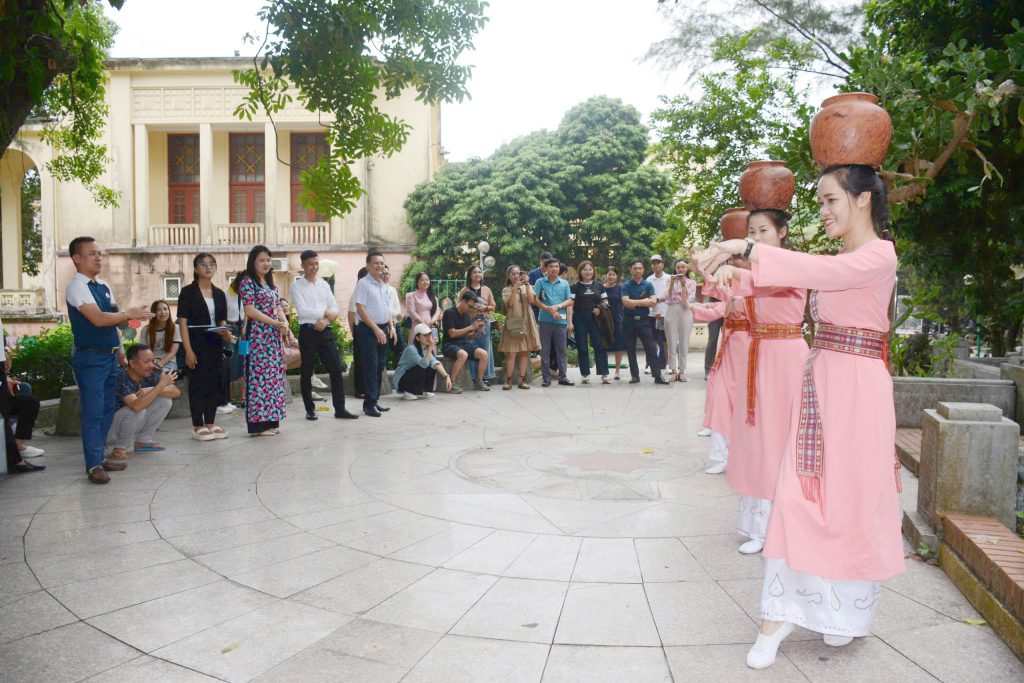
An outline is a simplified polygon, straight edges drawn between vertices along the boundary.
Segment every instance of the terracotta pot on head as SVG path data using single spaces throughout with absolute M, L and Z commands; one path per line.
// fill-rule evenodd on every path
M 815 161 L 823 169 L 838 165 L 861 164 L 878 168 L 884 161 L 893 131 L 892 121 L 885 109 L 879 106 L 877 96 L 867 93 L 856 92 L 837 95 L 824 100 L 810 125 L 810 143 Z
M 747 222 L 750 212 L 742 208 L 729 208 L 720 220 L 720 227 L 724 240 L 737 239 L 744 239 L 748 233 L 748 227 Z
M 785 165 L 783 161 L 765 161 L 750 162 L 746 171 L 741 175 L 739 183 L 739 193 L 745 209 L 749 211 L 768 209 L 788 210 L 795 191 L 795 176 Z

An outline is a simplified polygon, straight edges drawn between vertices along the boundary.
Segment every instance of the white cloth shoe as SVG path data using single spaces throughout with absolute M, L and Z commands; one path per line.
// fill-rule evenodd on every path
M 727 467 L 727 462 L 716 462 L 709 467 L 705 471 L 706 474 L 720 474 L 726 471 Z
M 746 660 L 747 666 L 754 669 L 761 669 L 768 668 L 775 662 L 778 648 L 782 641 L 794 631 L 795 625 L 790 622 L 784 622 L 772 636 L 759 633 L 755 643 L 748 652 Z
M 323 396 L 318 393 L 314 391 L 311 391 L 311 396 L 312 400 L 317 401 L 324 401 L 325 399 Z
M 233 403 L 229 403 L 224 405 L 216 407 L 216 414 L 229 414 L 237 410 L 237 408 Z
M 30 445 L 26 445 L 24 449 L 19 451 L 19 455 L 24 459 L 33 458 L 41 456 L 46 452 L 44 450 Z
M 761 552 L 764 546 L 764 539 L 753 539 L 746 542 L 739 547 L 739 552 L 745 554 L 755 554 Z
M 322 389 L 320 390 L 328 389 L 328 386 L 320 378 L 315 375 L 313 375 L 311 379 L 311 386 L 316 389 Z
M 414 400 L 418 400 L 419 397 L 409 392 L 402 392 L 402 396 L 404 400 L 408 400 L 410 401 Z
M 436 394 L 435 392 L 424 392 L 424 397 L 430 399 L 435 398 Z
M 847 645 L 853 641 L 853 637 L 825 634 L 824 637 L 824 643 L 829 646 L 834 647 L 841 647 Z
M 698 438 L 699 437 L 709 437 L 712 433 L 710 429 L 705 427 L 697 433 Z

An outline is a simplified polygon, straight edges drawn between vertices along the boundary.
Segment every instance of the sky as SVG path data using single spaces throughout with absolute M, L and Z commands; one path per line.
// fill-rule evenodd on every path
M 476 38 L 474 51 L 463 56 L 462 63 L 475 67 L 469 89 L 473 98 L 464 102 L 442 105 L 442 145 L 450 162 L 487 156 L 503 143 L 535 130 L 556 128 L 567 109 L 594 95 L 614 96 L 638 108 L 645 118 L 658 106 L 658 95 L 677 95 L 686 89 L 681 74 L 662 73 L 651 63 L 639 63 L 650 44 L 665 36 L 666 24 L 658 14 L 656 0 L 490 0 L 489 22 Z M 231 56 L 236 49 L 244 56 L 253 54 L 255 47 L 243 43 L 245 33 L 262 33 L 256 14 L 264 0 L 128 0 L 121 11 L 107 10 L 121 28 L 112 50 L 112 57 L 168 57 Z

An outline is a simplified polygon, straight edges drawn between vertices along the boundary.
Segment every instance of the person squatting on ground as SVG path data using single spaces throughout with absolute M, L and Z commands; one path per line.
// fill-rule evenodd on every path
M 445 370 L 436 353 L 436 345 L 431 328 L 422 322 L 414 326 L 412 340 L 404 349 L 394 373 L 394 383 L 405 400 L 416 400 L 422 397 L 430 398 L 434 397 L 436 379 L 439 374 L 444 381 L 446 391 L 452 391 L 452 380 Z
M 158 452 L 166 450 L 165 446 L 156 440 L 155 434 L 171 410 L 173 400 L 181 395 L 174 383 L 179 373 L 174 370 L 159 371 L 152 349 L 144 344 L 136 344 L 126 351 L 127 368 L 119 369 L 116 388 L 116 409 L 106 441 L 109 459 L 119 463 L 127 460 L 129 450 L 136 452 Z

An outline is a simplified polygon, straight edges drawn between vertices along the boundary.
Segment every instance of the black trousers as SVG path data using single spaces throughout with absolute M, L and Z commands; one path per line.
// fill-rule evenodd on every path
M 709 322 L 707 327 L 708 331 L 708 338 L 704 361 L 705 371 L 705 377 L 706 379 L 714 363 L 717 353 L 719 335 L 723 325 L 723 319 L 719 319 Z
M 40 400 L 31 394 L 18 393 L 13 396 L 8 395 L 9 407 L 9 418 L 17 418 L 17 426 L 13 434 L 17 440 L 31 440 L 34 427 L 40 411 Z
M 305 410 L 310 413 L 315 409 L 312 397 L 312 389 L 311 380 L 318 357 L 326 365 L 330 378 L 333 405 L 337 415 L 345 410 L 344 388 L 342 378 L 341 364 L 335 343 L 334 336 L 329 327 L 318 332 L 311 324 L 304 324 L 300 326 L 298 339 L 301 356 L 301 366 L 300 387 Z
M 398 388 L 399 392 L 407 392 L 419 396 L 426 392 L 430 392 L 434 391 L 437 371 L 433 368 L 422 368 L 418 366 L 413 366 L 406 371 L 401 378 Z
M 193 337 L 193 349 L 197 359 L 196 367 L 191 369 L 184 367 L 188 380 L 188 390 L 190 409 L 193 426 L 197 427 L 214 423 L 216 418 L 216 408 L 228 402 L 228 371 L 223 354 L 223 345 L 219 339 L 209 339 L 210 335 L 196 333 Z
M 352 346 L 353 354 L 352 377 L 353 381 L 354 393 L 357 398 L 363 397 L 364 393 L 363 368 L 362 352 L 359 344 L 357 340 L 355 331 L 353 331 L 353 342 Z M 360 326 L 357 322 L 356 329 Z
M 360 323 L 356 326 L 355 341 L 360 350 L 362 360 L 364 397 L 363 401 L 364 411 L 373 407 L 379 402 L 379 394 L 382 374 L 385 370 L 387 345 L 378 343 L 373 331 L 368 325 Z
M 623 327 L 623 334 L 629 363 L 631 378 L 640 378 L 640 373 L 636 352 L 636 345 L 637 339 L 641 340 L 646 356 L 647 364 L 651 369 L 653 378 L 660 378 L 665 359 L 659 356 L 654 326 L 654 318 L 647 316 L 634 316 L 627 311 L 624 316 Z
M 6 371 L 0 363 L 0 418 L 3 424 L 3 435 L 6 453 L 6 463 L 8 472 L 12 471 L 13 466 L 20 462 L 22 459 L 19 453 L 14 434 L 10 427 L 11 401 L 11 396 L 7 388 L 7 376 Z

